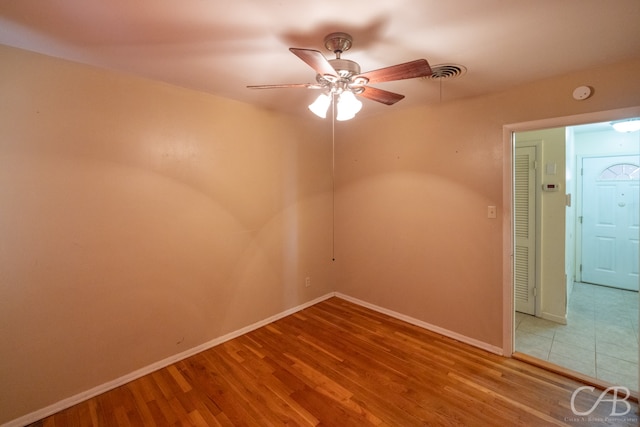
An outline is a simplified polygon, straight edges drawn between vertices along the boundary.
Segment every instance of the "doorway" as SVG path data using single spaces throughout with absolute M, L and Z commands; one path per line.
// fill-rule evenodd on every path
M 563 254 L 565 281 L 565 320 L 543 318 L 544 307 L 540 307 L 539 293 L 545 293 L 544 289 L 535 288 L 533 298 L 538 300 L 533 314 L 521 315 L 519 311 L 517 283 L 518 266 L 516 265 L 518 240 L 515 230 L 518 226 L 518 195 L 512 194 L 512 223 L 509 231 L 514 233 L 511 237 L 514 261 L 511 280 L 513 304 L 512 322 L 516 311 L 513 329 L 517 331 L 517 326 L 523 326 L 525 331 L 537 336 L 539 344 L 549 344 L 549 349 L 536 354 L 535 349 L 525 349 L 527 354 L 594 378 L 629 386 L 633 390 L 638 390 L 638 349 L 638 315 L 637 292 L 583 283 L 591 276 L 585 269 L 590 248 L 587 241 L 590 230 L 583 230 L 582 202 L 590 203 L 589 198 L 595 193 L 582 191 L 582 160 L 591 157 L 608 157 L 612 161 L 621 146 L 617 142 L 612 151 L 603 154 L 583 153 L 581 146 L 575 153 L 576 140 L 584 139 L 587 131 L 593 134 L 593 129 L 570 127 L 566 129 L 566 159 L 562 165 L 545 157 L 536 159 L 537 174 L 534 187 L 539 202 L 543 198 L 543 205 L 553 191 L 557 191 L 557 196 L 562 199 L 566 206 L 563 235 L 563 245 L 566 249 Z M 638 199 L 637 187 L 628 182 L 613 185 L 609 181 L 606 193 L 612 198 L 611 194 L 617 194 L 624 199 L 612 199 L 617 204 L 623 204 L 622 208 Z M 618 248 L 612 255 L 638 259 L 637 247 L 638 228 L 632 217 L 628 227 L 633 230 L 630 238 L 623 239 L 629 245 L 625 248 Z M 624 372 L 617 376 L 604 377 L 606 369 L 602 362 L 615 362 L 617 360 L 628 361 L 620 370 Z M 615 159 L 616 172 L 621 168 L 623 173 L 630 176 L 636 173 L 630 166 L 616 166 L 634 164 L 630 159 Z M 517 185 L 514 178 L 518 146 L 512 146 L 512 189 Z M 540 283 L 541 271 L 538 265 L 535 274 L 526 276 L 543 288 L 544 282 Z M 586 361 L 588 366 L 589 359 L 593 359 L 593 369 L 582 369 L 571 361 Z M 616 250 L 611 240 L 606 240 L 596 251 L 602 254 L 604 249 Z M 584 118 L 568 118 L 565 123 L 551 123 L 565 126 L 582 122 Z M 636 157 L 640 144 L 640 133 L 636 132 L 633 142 Z M 637 267 L 632 264 L 624 268 L 633 276 L 635 270 L 635 283 L 637 287 Z M 596 255 L 602 262 L 607 261 L 606 267 L 611 270 L 612 259 Z M 534 227 L 540 227 L 543 217 L 536 212 Z M 606 117 L 607 122 L 593 126 L 608 130 L 610 117 Z M 524 317 L 544 321 L 537 324 L 532 322 L 522 323 Z M 633 332 L 629 337 L 619 333 L 626 327 Z M 521 126 L 525 130 L 534 129 L 535 123 Z M 599 367 L 596 360 L 597 349 L 602 350 L 598 358 Z M 638 212 L 638 204 L 628 212 Z M 602 338 L 607 333 L 611 339 L 607 341 Z M 521 351 L 515 342 L 515 352 Z M 543 187 L 550 182 L 552 189 Z M 593 338 L 585 339 L 589 334 L 593 334 Z M 563 352 L 566 356 L 564 360 L 560 357 Z M 606 324 L 607 316 L 612 324 Z M 536 129 L 545 129 L 543 124 Z M 599 177 L 604 182 L 606 177 Z M 517 133 L 519 129 L 511 129 Z M 590 331 L 587 326 L 591 322 Z

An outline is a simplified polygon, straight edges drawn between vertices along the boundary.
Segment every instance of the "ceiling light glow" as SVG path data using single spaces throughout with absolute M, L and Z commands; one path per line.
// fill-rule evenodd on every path
M 611 122 L 612 127 L 619 132 L 634 132 L 640 130 L 640 118 L 634 118 L 630 119 L 622 120 Z
M 349 120 L 355 117 L 362 107 L 362 103 L 356 99 L 355 95 L 350 91 L 346 91 L 341 93 L 337 104 L 337 113 L 336 120 L 341 121 Z
M 337 111 L 336 120 L 341 121 L 351 120 L 362 108 L 362 104 L 350 90 L 346 90 L 337 95 Z M 323 93 L 308 107 L 316 115 L 321 118 L 326 118 L 332 95 Z
M 331 97 L 323 92 L 311 105 L 307 107 L 315 114 L 321 118 L 326 118 L 326 114 L 329 106 L 331 102 Z

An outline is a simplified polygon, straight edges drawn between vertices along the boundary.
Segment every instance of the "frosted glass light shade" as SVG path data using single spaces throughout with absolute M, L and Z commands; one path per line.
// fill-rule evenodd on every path
M 359 112 L 362 107 L 362 103 L 357 99 L 353 93 L 349 91 L 341 92 L 337 105 L 337 115 L 336 120 L 341 121 L 352 119 Z
M 611 124 L 616 131 L 621 132 L 632 132 L 640 130 L 640 119 L 631 119 L 612 122 Z
M 311 111 L 319 117 L 326 118 L 326 114 L 332 98 L 328 95 L 323 93 L 319 95 L 317 99 L 310 105 L 308 107 L 310 111 Z

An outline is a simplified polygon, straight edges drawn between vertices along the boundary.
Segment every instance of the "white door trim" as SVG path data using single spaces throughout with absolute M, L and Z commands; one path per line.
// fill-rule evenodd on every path
M 560 117 L 503 125 L 503 195 L 502 214 L 503 252 L 502 256 L 503 267 L 503 354 L 508 357 L 512 355 L 514 342 L 514 312 L 513 265 L 514 248 L 513 233 L 513 199 L 512 195 L 513 189 L 513 165 L 514 147 L 513 134 L 517 132 L 566 126 L 573 126 L 591 123 L 610 121 L 640 116 L 640 106 Z

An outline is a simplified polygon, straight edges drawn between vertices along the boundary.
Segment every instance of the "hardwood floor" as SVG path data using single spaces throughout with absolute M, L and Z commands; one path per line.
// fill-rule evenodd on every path
M 589 416 L 575 416 L 571 409 L 571 394 L 583 384 L 514 359 L 497 356 L 337 298 L 332 298 L 316 305 L 110 391 L 38 422 L 33 426 L 138 426 L 142 425 L 221 426 L 374 426 L 458 426 L 617 425 L 638 425 L 638 405 L 634 402 L 618 401 L 617 412 L 622 414 L 630 404 L 630 413 L 611 417 L 612 404 L 603 400 Z M 601 390 L 579 392 L 575 401 L 576 410 L 586 412 L 597 402 Z

